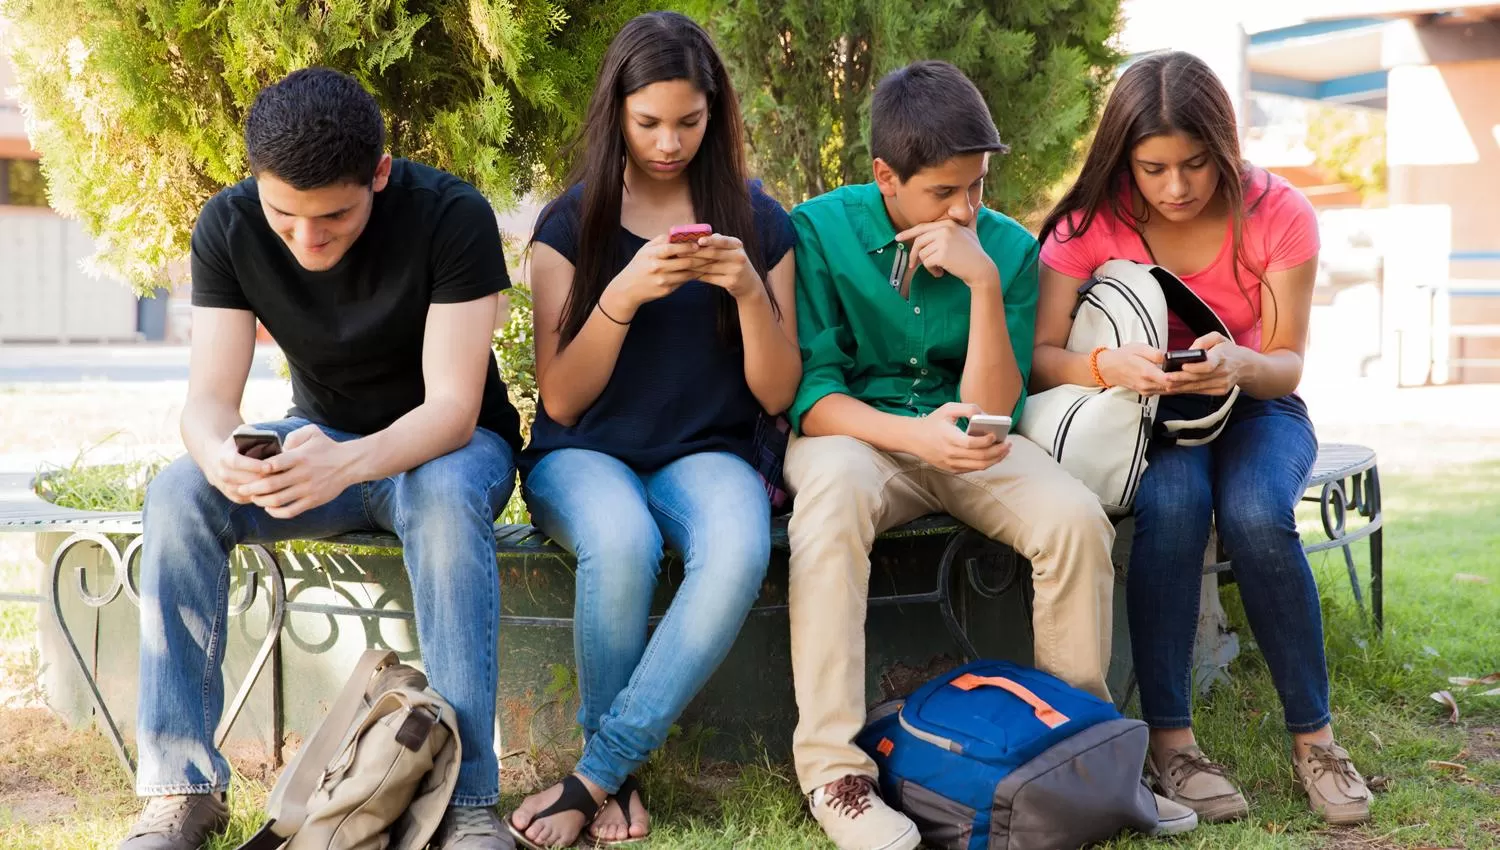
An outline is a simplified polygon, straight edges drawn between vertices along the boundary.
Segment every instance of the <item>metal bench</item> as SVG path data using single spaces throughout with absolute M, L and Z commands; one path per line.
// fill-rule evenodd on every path
M 50 578 L 46 595 L 0 592 L 0 600 L 48 605 L 122 764 L 133 775 L 135 765 L 89 665 L 71 632 L 63 610 L 63 592 L 71 592 L 90 608 L 102 608 L 124 594 L 132 604 L 140 605 L 135 576 L 142 544 L 140 512 L 103 513 L 64 508 L 37 497 L 29 476 L 0 476 L 0 533 L 68 533 L 47 564 Z M 1376 630 L 1382 627 L 1382 555 L 1380 490 L 1374 452 L 1359 445 L 1323 444 L 1304 499 L 1319 503 L 1326 540 L 1306 545 L 1308 553 L 1342 548 L 1356 600 L 1363 611 L 1363 596 L 1350 547 L 1368 537 L 1371 549 L 1371 600 Z M 954 607 L 953 567 L 962 554 L 963 575 L 972 592 L 991 599 L 1026 585 L 1020 557 L 948 516 L 928 516 L 883 533 L 875 545 L 911 538 L 945 538 L 931 591 L 870 596 L 870 606 L 937 604 L 949 634 L 967 659 L 978 655 Z M 215 734 L 222 745 L 264 668 L 279 664 L 276 649 L 287 612 L 412 620 L 410 611 L 288 601 L 281 558 L 272 547 L 255 544 L 241 547 L 250 557 L 239 559 L 240 597 L 230 602 L 230 617 L 242 616 L 254 606 L 263 583 L 270 599 L 266 636 L 230 702 Z M 567 556 L 566 552 L 529 525 L 500 525 L 494 530 L 498 557 Z M 80 547 L 94 548 L 108 560 L 113 578 L 102 590 L 88 587 L 86 568 L 78 567 L 64 579 L 66 557 Z M 399 539 L 384 532 L 358 532 L 324 540 L 328 543 L 398 549 Z M 571 629 L 572 618 L 500 615 L 501 625 Z M 784 552 L 788 549 L 786 518 L 773 520 L 772 547 Z M 1366 525 L 1351 531 L 1344 524 L 1350 511 L 1366 517 Z M 998 569 L 984 570 L 976 553 L 997 554 Z M 751 614 L 786 611 L 786 604 L 756 605 Z M 1205 574 L 1230 571 L 1228 562 L 1205 565 Z M 1029 593 L 1023 593 L 1029 615 Z M 279 672 L 272 680 L 280 688 Z

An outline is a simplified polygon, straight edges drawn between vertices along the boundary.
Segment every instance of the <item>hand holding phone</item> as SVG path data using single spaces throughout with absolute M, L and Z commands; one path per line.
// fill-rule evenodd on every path
M 968 426 L 966 432 L 970 436 L 979 436 L 986 433 L 993 434 L 998 442 L 1003 441 L 1011 429 L 1013 422 L 1011 416 L 982 414 L 977 414 L 969 418 Z
M 1183 365 L 1187 363 L 1200 363 L 1207 360 L 1207 351 L 1203 349 L 1187 349 L 1185 350 L 1173 350 L 1165 353 L 1162 368 L 1164 372 L 1176 372 L 1181 371 Z
M 280 435 L 274 431 L 259 428 L 246 424 L 236 428 L 231 435 L 240 454 L 250 458 L 263 460 L 279 454 L 282 448 Z

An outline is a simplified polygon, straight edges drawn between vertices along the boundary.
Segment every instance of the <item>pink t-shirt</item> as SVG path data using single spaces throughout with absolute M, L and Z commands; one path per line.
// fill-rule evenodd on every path
M 1238 344 L 1260 351 L 1261 338 L 1259 274 L 1280 271 L 1300 265 L 1318 254 L 1320 245 L 1315 211 L 1305 196 L 1282 177 L 1255 168 L 1247 191 L 1246 206 L 1251 210 L 1243 225 L 1240 276 L 1237 281 L 1231 266 L 1231 232 L 1228 227 L 1218 256 L 1205 268 L 1188 275 L 1172 270 L 1220 316 Z M 1087 280 L 1102 263 L 1115 258 L 1151 264 L 1150 256 L 1134 227 L 1106 210 L 1097 215 L 1081 238 L 1065 239 L 1080 216 L 1074 213 L 1041 245 L 1040 258 L 1045 265 L 1068 277 Z M 1197 336 L 1174 315 L 1169 315 L 1168 345 L 1172 349 L 1188 348 Z

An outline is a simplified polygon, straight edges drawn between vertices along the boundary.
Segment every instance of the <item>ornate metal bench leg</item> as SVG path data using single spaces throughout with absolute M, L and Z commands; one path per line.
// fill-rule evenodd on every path
M 273 664 L 273 725 L 274 749 L 279 757 L 281 732 L 279 720 L 281 702 L 280 697 L 279 638 L 285 614 L 286 598 L 284 579 L 278 560 L 272 552 L 263 545 L 255 544 L 242 547 L 254 554 L 259 567 L 247 568 L 240 601 L 232 606 L 228 613 L 230 617 L 242 616 L 252 608 L 256 599 L 260 576 L 264 575 L 270 585 L 271 597 L 267 633 L 250 667 L 216 730 L 215 745 L 221 748 L 266 663 L 275 654 L 277 662 Z
M 1383 521 L 1380 484 L 1377 466 L 1372 466 L 1365 474 L 1365 492 L 1367 517 L 1371 523 L 1380 525 L 1370 536 L 1371 602 L 1373 621 L 1377 636 L 1383 635 Z
M 940 610 L 950 635 L 963 653 L 966 661 L 978 659 L 978 654 L 964 628 L 959 622 L 953 610 L 951 573 L 953 563 L 968 536 L 974 532 L 965 530 L 956 532 L 950 536 L 940 561 L 937 578 Z
M 83 602 L 91 608 L 100 608 L 114 600 L 125 585 L 126 561 L 106 536 L 92 532 L 77 532 L 65 540 L 53 554 L 51 561 L 51 600 L 54 619 L 72 654 L 78 670 L 87 684 L 97 715 L 101 720 L 118 758 L 133 782 L 135 773 L 135 764 L 126 747 L 125 742 L 96 682 L 91 666 L 81 652 L 64 615 L 62 604 L 61 586 L 62 566 L 69 552 L 83 543 L 92 544 L 108 556 L 114 569 L 113 583 L 103 594 L 93 595 L 87 587 L 85 567 L 75 570 L 75 589 Z
M 1346 493 L 1344 481 L 1340 480 L 1328 481 L 1321 489 L 1319 500 L 1321 524 L 1328 539 L 1334 541 L 1343 540 L 1348 534 L 1346 526 L 1348 510 L 1358 508 L 1358 480 L 1356 476 L 1353 497 Z M 1342 552 L 1354 597 L 1362 619 L 1366 618 L 1362 587 L 1353 558 L 1351 540 L 1338 547 Z

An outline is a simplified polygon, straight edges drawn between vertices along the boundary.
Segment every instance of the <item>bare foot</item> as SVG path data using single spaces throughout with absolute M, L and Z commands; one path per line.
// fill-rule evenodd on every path
M 628 824 L 618 798 L 611 796 L 602 808 L 589 830 L 592 837 L 599 841 L 610 842 L 624 841 L 630 838 L 642 838 L 650 833 L 650 817 L 638 792 L 632 792 L 628 803 L 630 807 Z
M 524 834 L 528 840 L 542 847 L 565 847 L 574 844 L 588 822 L 583 812 L 574 810 L 562 811 L 540 819 L 535 818 L 536 814 L 550 808 L 562 795 L 564 785 L 560 782 L 544 790 L 526 798 L 511 816 L 510 820 L 513 827 Z M 596 803 L 602 802 L 607 796 L 604 790 L 588 780 L 575 774 L 590 794 Z

